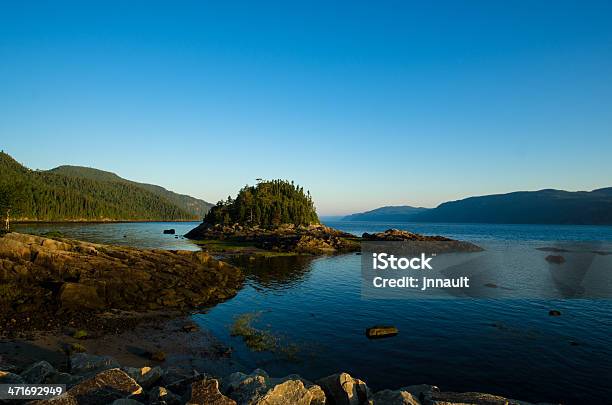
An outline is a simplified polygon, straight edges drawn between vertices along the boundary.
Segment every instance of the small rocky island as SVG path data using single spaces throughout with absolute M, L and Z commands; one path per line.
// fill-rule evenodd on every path
M 360 250 L 360 241 L 393 241 L 436 242 L 447 251 L 477 252 L 483 249 L 468 242 L 462 242 L 439 236 L 427 236 L 394 229 L 372 234 L 365 233 L 360 237 L 321 224 L 318 217 L 310 194 L 294 183 L 282 180 L 260 181 L 256 186 L 245 186 L 234 199 L 230 197 L 225 201 L 220 201 L 208 213 L 200 225 L 186 234 L 187 238 L 197 241 L 206 249 L 214 252 L 233 253 L 244 253 L 247 246 L 268 251 L 303 254 L 323 254 L 346 253 Z

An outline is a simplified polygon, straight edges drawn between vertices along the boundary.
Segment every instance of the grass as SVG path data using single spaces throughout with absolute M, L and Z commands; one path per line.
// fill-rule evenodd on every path
M 299 347 L 295 344 L 291 344 L 283 343 L 279 337 L 274 335 L 269 331 L 259 329 L 253 326 L 253 322 L 263 313 L 259 311 L 257 312 L 247 313 L 236 316 L 233 323 L 230 328 L 230 335 L 236 337 L 241 337 L 249 349 L 256 352 L 261 352 L 266 351 L 281 354 L 289 360 L 295 361 L 298 360 Z

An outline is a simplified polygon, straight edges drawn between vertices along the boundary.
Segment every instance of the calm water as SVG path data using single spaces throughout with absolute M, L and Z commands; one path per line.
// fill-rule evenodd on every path
M 360 257 L 352 254 L 332 257 L 312 258 L 278 258 L 250 263 L 246 287 L 233 299 L 195 317 L 197 321 L 234 348 L 233 357 L 246 371 L 260 367 L 277 376 L 295 372 L 312 379 L 342 370 L 367 381 L 375 389 L 422 383 L 435 384 L 445 390 L 490 392 L 532 401 L 561 401 L 567 403 L 606 403 L 612 396 L 612 300 L 460 299 L 363 300 L 360 289 Z M 442 224 L 388 224 L 329 222 L 328 225 L 354 233 L 379 231 L 393 227 L 426 234 L 437 234 L 478 243 L 541 244 L 545 246 L 555 241 L 612 241 L 612 227 Z M 59 230 L 69 236 L 95 241 L 149 247 L 196 249 L 189 241 L 160 233 L 163 229 L 175 228 L 180 235 L 197 224 L 193 223 L 131 223 L 127 224 L 41 225 L 19 227 L 25 231 Z M 259 312 L 255 325 L 279 336 L 283 345 L 300 347 L 297 357 L 283 354 L 253 353 L 246 348 L 239 338 L 231 337 L 228 328 L 236 316 L 247 312 Z M 396 337 L 380 340 L 367 340 L 363 329 L 376 324 L 394 324 L 401 330 Z M 547 316 L 550 308 L 562 311 L 560 318 Z M 516 270 L 509 264 L 508 273 Z

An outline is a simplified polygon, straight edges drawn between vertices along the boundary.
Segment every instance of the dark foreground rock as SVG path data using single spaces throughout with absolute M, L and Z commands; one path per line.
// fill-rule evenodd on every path
M 182 311 L 215 304 L 233 297 L 242 286 L 243 276 L 239 269 L 229 264 L 214 259 L 205 252 L 150 250 L 90 243 L 67 239 L 55 239 L 16 233 L 9 233 L 0 238 L 0 335 L 19 329 L 33 329 L 48 330 L 54 326 L 50 323 L 71 319 L 76 316 L 87 319 L 89 313 L 100 313 L 112 310 L 139 311 Z
M 273 228 L 252 227 L 235 224 L 231 226 L 218 224 L 212 225 L 203 223 L 184 235 L 188 238 L 196 240 L 214 240 L 247 243 L 262 249 L 275 251 L 314 254 L 325 254 L 356 251 L 360 248 L 357 239 L 354 235 L 331 228 L 320 224 L 307 226 L 284 225 Z
M 100 404 L 127 405 L 147 404 L 156 405 L 322 405 L 455 405 L 463 404 L 490 405 L 529 405 L 529 403 L 484 393 L 471 392 L 463 393 L 441 391 L 438 387 L 430 385 L 410 385 L 394 390 L 387 389 L 376 392 L 372 391 L 365 382 L 346 373 L 332 374 L 313 383 L 297 375 L 291 375 L 280 378 L 271 377 L 259 368 L 248 374 L 237 372 L 222 378 L 194 372 L 192 376 L 177 379 L 171 370 L 146 367 L 139 369 L 113 367 L 94 372 L 74 369 L 66 383 L 68 391 L 61 396 L 46 400 L 26 402 L 30 404 L 53 405 L 96 405 Z M 40 383 L 51 383 L 53 376 L 60 373 L 51 366 L 44 365 L 45 374 Z M 71 361 L 76 364 L 86 362 L 93 364 L 99 362 L 98 358 L 85 359 L 82 355 Z M 31 372 L 24 372 L 20 375 L 12 374 L 22 382 Z M 5 383 L 8 372 L 0 371 L 0 383 Z M 38 363 L 27 368 L 31 370 L 42 367 Z

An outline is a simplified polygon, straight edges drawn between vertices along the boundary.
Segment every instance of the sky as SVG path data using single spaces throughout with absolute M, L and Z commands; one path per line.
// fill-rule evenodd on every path
M 588 190 L 612 185 L 612 2 L 606 1 L 346 1 L 269 2 L 147 1 L 59 1 L 21 2 L 0 0 L 0 148 L 30 168 L 48 169 L 63 164 L 82 165 L 112 171 L 132 180 L 152 183 L 213 202 L 234 194 L 245 184 L 254 184 L 256 178 L 293 180 L 310 190 L 321 215 L 340 215 L 388 205 L 435 206 L 442 202 L 475 195 L 548 188 Z

